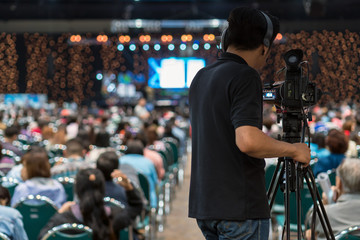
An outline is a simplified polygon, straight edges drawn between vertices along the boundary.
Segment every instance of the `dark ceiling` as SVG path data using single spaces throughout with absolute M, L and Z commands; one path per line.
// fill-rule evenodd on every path
M 139 19 L 211 19 L 213 18 L 226 19 L 230 10 L 237 6 L 249 6 L 258 8 L 267 11 L 283 20 L 310 20 L 327 19 L 338 20 L 360 19 L 360 0 L 260 0 L 256 1 L 244 0 L 187 0 L 177 1 L 155 0 L 79 0 L 1 0 L 0 11 L 0 19 L 5 20 L 28 19 Z M 304 2 L 310 2 L 311 6 L 308 15 L 305 11 Z

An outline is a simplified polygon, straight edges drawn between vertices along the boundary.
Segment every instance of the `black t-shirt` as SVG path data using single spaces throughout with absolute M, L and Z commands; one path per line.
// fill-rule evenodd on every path
M 262 85 L 259 75 L 256 70 L 248 66 L 244 59 L 234 54 L 224 53 L 215 63 L 200 70 L 192 82 L 189 93 L 190 115 L 192 130 L 192 165 L 189 204 L 189 217 L 211 220 L 232 220 L 261 219 L 270 217 L 270 212 L 266 195 L 264 170 L 265 160 L 251 157 L 240 151 L 235 142 L 235 129 L 241 126 L 252 126 L 262 128 Z

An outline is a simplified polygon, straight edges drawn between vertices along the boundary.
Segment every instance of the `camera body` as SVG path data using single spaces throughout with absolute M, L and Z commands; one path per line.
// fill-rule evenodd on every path
M 302 108 L 302 107 L 315 105 L 321 97 L 321 90 L 316 87 L 315 83 L 309 81 L 308 77 L 303 74 L 304 70 L 302 66 L 303 51 L 299 49 L 293 49 L 285 53 L 284 58 L 286 65 L 286 74 L 285 81 L 276 82 L 273 84 L 265 85 L 263 91 L 263 99 L 265 102 L 279 106 L 291 108 Z

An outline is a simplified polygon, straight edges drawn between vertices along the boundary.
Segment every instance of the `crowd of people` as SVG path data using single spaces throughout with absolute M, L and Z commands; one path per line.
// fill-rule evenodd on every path
M 2 185 L 0 197 L 2 206 L 5 210 L 1 212 L 0 231 L 13 239 L 27 240 L 21 214 L 15 208 L 29 195 L 47 197 L 57 209 L 56 213 L 41 230 L 38 237 L 40 239 L 51 229 L 64 223 L 75 223 L 84 224 L 93 230 L 93 239 L 119 239 L 119 232 L 132 225 L 134 239 L 142 239 L 146 233 L 139 226 L 143 216 L 149 214 L 151 209 L 158 209 L 164 183 L 168 181 L 170 158 L 175 162 L 185 154 L 185 148 L 189 126 L 187 119 L 169 109 L 159 110 L 150 112 L 145 108 L 146 99 L 140 99 L 139 104 L 134 111 L 117 107 L 106 109 L 93 108 L 69 109 L 43 109 L 39 110 L 11 107 L 2 111 L 2 122 L 0 127 L 1 145 L 0 171 Z M 63 183 L 63 179 L 74 179 L 72 194 L 67 192 Z M 107 204 L 104 200 L 106 197 L 117 200 L 122 207 Z M 149 194 L 144 190 L 139 174 L 148 180 Z M 170 147 L 168 141 L 172 141 L 176 147 L 176 151 Z M 16 184 L 15 190 L 9 192 L 11 184 Z

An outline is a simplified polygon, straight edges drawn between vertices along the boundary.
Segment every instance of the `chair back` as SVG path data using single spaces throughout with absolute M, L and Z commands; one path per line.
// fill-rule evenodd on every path
M 337 234 L 335 237 L 336 240 L 360 240 L 360 226 L 353 226 L 351 227 L 346 229 Z
M 74 197 L 74 182 L 75 182 L 74 178 L 68 177 L 61 177 L 57 179 L 63 186 L 67 196 L 67 201 L 73 201 Z
M 141 189 L 143 190 L 145 196 L 149 203 L 150 203 L 150 185 L 148 180 L 146 176 L 142 173 L 138 172 L 138 176 L 140 184 Z
M 332 170 L 327 171 L 328 176 L 330 180 L 330 182 L 332 186 L 336 185 L 336 169 L 332 169 Z
M 5 234 L 0 232 L 0 240 L 10 240 L 10 238 Z
M 2 177 L 0 183 L 1 181 L 1 185 L 9 190 L 10 196 L 12 197 L 14 193 L 15 189 L 19 183 L 19 181 L 17 179 L 13 178 Z
M 43 240 L 92 240 L 92 230 L 88 227 L 84 225 L 80 224 L 72 223 L 66 223 L 55 227 L 48 231 L 46 235 L 41 239 Z
M 36 195 L 37 196 L 31 195 L 21 199 L 19 202 L 15 204 L 14 208 L 15 208 L 22 214 L 23 218 L 24 228 L 30 240 L 31 239 L 37 239 L 41 229 L 46 225 L 51 217 L 57 212 L 57 208 L 53 202 L 48 198 L 44 196 Z

